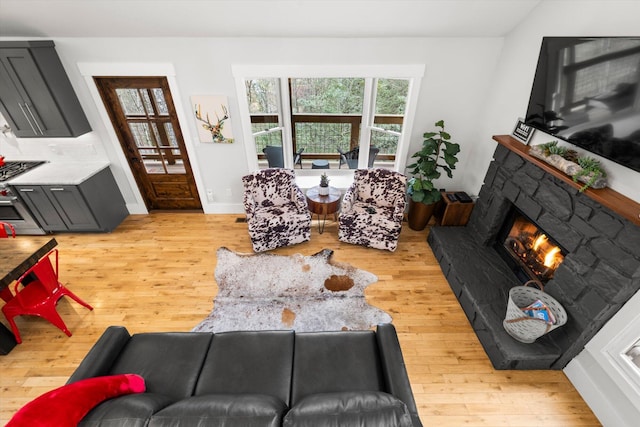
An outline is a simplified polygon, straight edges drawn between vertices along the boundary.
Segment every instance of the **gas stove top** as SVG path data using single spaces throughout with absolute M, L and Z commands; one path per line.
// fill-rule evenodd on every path
M 0 167 L 0 183 L 4 182 L 17 176 L 46 162 L 44 161 L 6 161 L 4 165 Z

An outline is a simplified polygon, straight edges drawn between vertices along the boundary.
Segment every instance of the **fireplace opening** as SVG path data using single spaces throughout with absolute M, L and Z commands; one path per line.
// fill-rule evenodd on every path
M 498 252 L 511 268 L 523 284 L 532 280 L 544 286 L 553 276 L 557 268 L 562 262 L 567 252 L 547 233 L 520 211 L 513 207 L 498 235 L 495 247 Z

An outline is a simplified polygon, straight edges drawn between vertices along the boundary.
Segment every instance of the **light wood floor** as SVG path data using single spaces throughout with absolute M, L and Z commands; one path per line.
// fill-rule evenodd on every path
M 184 213 L 161 213 L 129 217 L 111 234 L 58 234 L 62 280 L 73 291 L 95 307 L 92 313 L 66 297 L 59 302 L 58 309 L 74 336 L 69 337 L 42 319 L 26 317 L 17 320 L 24 341 L 8 355 L 0 357 L 0 422 L 2 426 L 24 404 L 41 394 L 64 384 L 80 361 L 108 325 L 124 325 L 133 333 L 151 331 L 189 331 L 211 311 L 217 289 L 213 274 L 216 264 L 215 250 L 222 246 L 241 252 L 252 252 L 245 224 L 235 222 L 240 215 L 211 215 Z M 390 253 L 338 242 L 336 225 L 329 222 L 323 235 L 313 228 L 311 242 L 273 251 L 279 254 L 312 254 L 324 248 L 334 249 L 334 259 L 377 274 L 379 281 L 365 290 L 368 302 L 391 313 L 398 333 L 422 422 L 427 426 L 600 426 L 599 422 L 561 371 L 498 371 L 494 370 L 447 283 L 426 241 L 428 230 L 417 232 L 403 226 L 398 251 Z

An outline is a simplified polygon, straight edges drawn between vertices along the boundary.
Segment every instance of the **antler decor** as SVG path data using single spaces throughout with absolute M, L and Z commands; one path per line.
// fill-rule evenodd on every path
M 217 124 L 213 125 L 210 120 L 208 112 L 206 115 L 206 120 L 202 118 L 201 111 L 201 107 L 198 103 L 195 107 L 195 115 L 196 119 L 204 123 L 202 127 L 211 133 L 214 143 L 231 143 L 234 141 L 232 139 L 228 139 L 223 136 L 222 132 L 224 125 L 225 120 L 229 119 L 228 111 L 225 105 L 221 103 L 221 107 L 224 114 L 222 118 L 219 117 L 217 113 L 215 113 L 217 121 Z

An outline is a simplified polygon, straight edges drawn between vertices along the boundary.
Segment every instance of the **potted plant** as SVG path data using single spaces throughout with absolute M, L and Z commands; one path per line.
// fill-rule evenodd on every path
M 459 144 L 450 141 L 451 137 L 449 133 L 445 132 L 444 121 L 440 120 L 434 124 L 438 129 L 433 132 L 427 132 L 423 134 L 424 141 L 421 149 L 412 155 L 416 162 L 406 166 L 412 176 L 408 182 L 409 207 L 408 218 L 409 227 L 414 230 L 423 230 L 431 218 L 437 202 L 441 199 L 440 190 L 435 188 L 433 181 L 440 178 L 442 170 L 452 179 L 452 171 L 458 161 L 456 156 L 460 150 Z
M 326 173 L 322 173 L 320 177 L 320 179 L 319 192 L 318 190 L 319 195 L 325 195 L 323 196 L 329 195 L 329 181 L 328 177 Z

